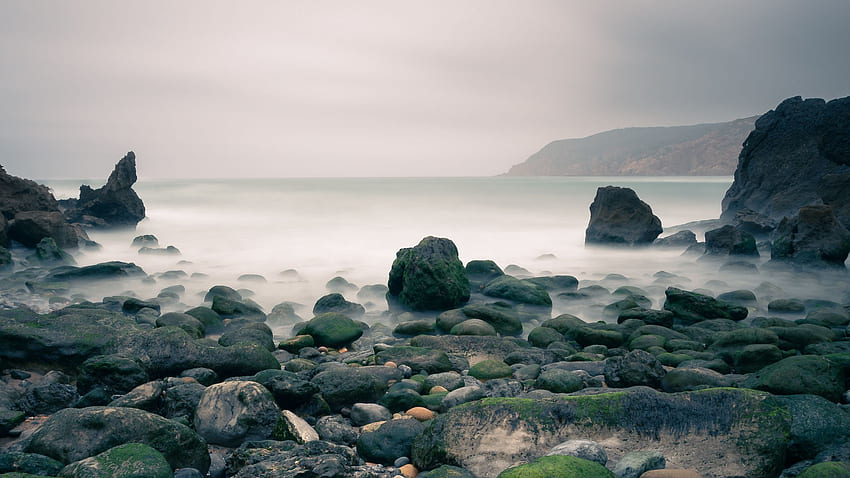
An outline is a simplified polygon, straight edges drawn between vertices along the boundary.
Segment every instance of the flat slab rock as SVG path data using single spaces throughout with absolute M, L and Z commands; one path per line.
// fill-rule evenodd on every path
M 786 443 L 790 434 L 790 413 L 770 394 L 741 389 L 713 389 L 676 394 L 666 394 L 644 387 L 635 387 L 614 392 L 582 396 L 567 396 L 548 399 L 492 398 L 461 405 L 438 417 L 414 443 L 412 457 L 414 464 L 423 471 L 445 464 L 463 467 L 481 478 L 495 478 L 503 470 L 546 454 L 552 447 L 571 439 L 588 439 L 602 444 L 611 462 L 615 462 L 626 453 L 648 449 L 657 450 L 668 458 L 667 467 L 696 469 L 706 478 L 744 476 L 755 478 L 776 476 L 783 468 Z

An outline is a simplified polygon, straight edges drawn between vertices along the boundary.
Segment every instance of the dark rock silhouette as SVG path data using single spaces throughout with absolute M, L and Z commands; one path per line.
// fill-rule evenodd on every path
M 450 239 L 430 237 L 424 238 L 416 247 L 400 249 L 390 271 L 388 283 L 388 298 L 397 298 L 402 305 L 414 310 L 447 310 L 466 303 L 470 296 L 470 289 L 463 265 L 459 259 L 457 248 Z
M 78 222 L 96 227 L 109 227 L 134 226 L 145 217 L 145 208 L 143 202 L 132 188 L 137 179 L 136 172 L 135 154 L 131 151 L 118 162 L 109 177 L 106 185 L 96 190 L 87 185 L 80 186 L 80 198 L 74 203 L 63 203 L 69 206 L 74 206 L 65 213 L 71 221 Z
M 638 246 L 651 244 L 662 231 L 660 219 L 652 213 L 651 206 L 640 200 L 632 189 L 612 186 L 598 188 L 596 196 L 590 207 L 591 216 L 586 233 L 585 244 Z
M 734 182 L 723 199 L 721 220 L 732 222 L 738 212 L 747 209 L 778 221 L 787 216 L 794 216 L 801 207 L 813 204 L 827 204 L 832 206 L 836 216 L 846 227 L 850 222 L 850 97 L 828 101 L 793 97 L 786 100 L 757 120 L 753 131 L 749 135 L 740 154 Z

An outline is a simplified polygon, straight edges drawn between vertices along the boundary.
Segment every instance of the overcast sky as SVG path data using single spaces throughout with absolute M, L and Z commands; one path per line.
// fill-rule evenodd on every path
M 619 127 L 719 122 L 764 113 L 789 96 L 833 98 L 850 95 L 850 0 L 574 1 L 558 0 L 300 1 L 86 1 L 0 0 L 0 163 L 12 174 L 35 178 L 105 178 L 126 151 L 135 150 L 141 178 L 198 177 L 423 176 L 492 175 L 502 173 L 552 140 L 584 136 Z

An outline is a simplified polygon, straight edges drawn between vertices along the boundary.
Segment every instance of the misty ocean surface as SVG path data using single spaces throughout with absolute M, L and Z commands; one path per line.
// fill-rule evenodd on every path
M 138 264 L 157 281 L 105 284 L 90 293 L 93 300 L 131 290 L 142 298 L 155 297 L 161 288 L 180 283 L 188 288 L 182 302 L 190 306 L 201 304 L 204 292 L 216 284 L 249 289 L 256 294 L 251 297 L 268 311 L 276 304 L 289 300 L 306 305 L 299 313 L 308 319 L 315 300 L 328 293 L 325 284 L 338 275 L 357 285 L 384 284 L 398 249 L 412 246 L 428 235 L 450 238 L 457 246 L 461 260 L 492 259 L 503 269 L 515 264 L 535 275 L 570 274 L 581 280 L 579 287 L 599 283 L 613 290 L 624 283 L 646 288 L 656 309 L 662 306 L 666 285 L 675 285 L 691 290 L 705 287 L 716 293 L 758 286 L 765 278 L 720 273 L 718 263 L 698 261 L 698 256 L 682 256 L 682 250 L 584 248 L 584 234 L 589 218 L 589 207 L 599 186 L 614 185 L 633 188 L 667 227 L 720 216 L 720 201 L 733 179 L 729 177 L 492 177 L 478 178 L 283 179 L 207 180 L 142 180 L 133 187 L 146 204 L 147 216 L 134 231 L 89 231 L 91 238 L 103 246 L 102 250 L 80 252 L 76 257 L 81 266 L 115 259 Z M 130 245 L 134 236 L 153 233 L 162 247 L 173 245 L 183 253 L 178 256 L 141 255 Z M 599 308 L 577 311 L 574 304 L 555 299 L 552 316 L 568 311 L 591 321 L 602 318 Z M 81 181 L 45 181 L 58 198 L 76 197 Z M 365 304 L 373 320 L 388 308 L 384 300 Z M 242 274 L 261 274 L 267 282 L 237 280 Z M 168 271 L 184 271 L 188 277 L 169 279 L 160 275 Z M 628 277 L 628 283 L 604 278 L 612 273 Z M 655 276 L 660 270 L 680 276 L 672 280 Z M 354 290 L 345 297 L 361 304 Z

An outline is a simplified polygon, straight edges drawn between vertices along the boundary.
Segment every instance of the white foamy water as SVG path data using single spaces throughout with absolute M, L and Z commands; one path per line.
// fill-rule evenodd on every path
M 307 312 L 326 291 L 325 283 L 338 275 L 359 286 L 385 283 L 397 249 L 413 246 L 427 235 L 451 238 L 457 245 L 461 260 L 492 259 L 503 268 L 514 263 L 536 274 L 571 274 L 582 280 L 582 286 L 602 280 L 609 273 L 624 274 L 632 284 L 647 287 L 659 308 L 665 286 L 652 275 L 661 270 L 684 276 L 672 282 L 692 290 L 714 284 L 713 292 L 758 286 L 765 278 L 720 274 L 716 263 L 697 263 L 694 257 L 681 257 L 681 251 L 644 250 L 628 251 L 584 247 L 584 232 L 589 219 L 589 207 L 598 186 L 613 185 L 630 187 L 653 208 L 665 227 L 719 216 L 722 196 L 731 183 L 730 177 L 603 178 L 525 178 L 497 177 L 489 178 L 284 179 L 139 181 L 134 188 L 146 204 L 148 217 L 134 230 L 90 232 L 91 238 L 104 246 L 101 251 L 80 253 L 76 259 L 83 265 L 112 260 L 135 262 L 157 280 L 153 283 L 107 284 L 90 293 L 93 299 L 131 289 L 141 297 L 152 297 L 164 287 L 180 282 L 188 288 L 183 300 L 188 306 L 201 304 L 203 292 L 216 283 L 255 291 L 254 299 L 269 311 L 277 302 L 294 301 L 307 305 Z M 181 256 L 143 256 L 130 246 L 133 236 L 155 234 L 162 247 L 172 245 L 183 251 Z M 81 181 L 46 181 L 59 198 L 77 196 Z M 161 278 L 160 273 L 176 270 L 207 275 L 178 280 Z M 261 274 L 268 283 L 239 282 L 241 274 Z M 569 303 L 556 302 L 553 314 L 572 311 Z M 281 275 L 287 269 L 297 269 L 300 281 Z M 386 304 L 370 304 L 372 311 L 386 309 Z M 729 285 L 721 286 L 709 280 L 722 280 Z M 601 282 L 613 290 L 618 284 Z

